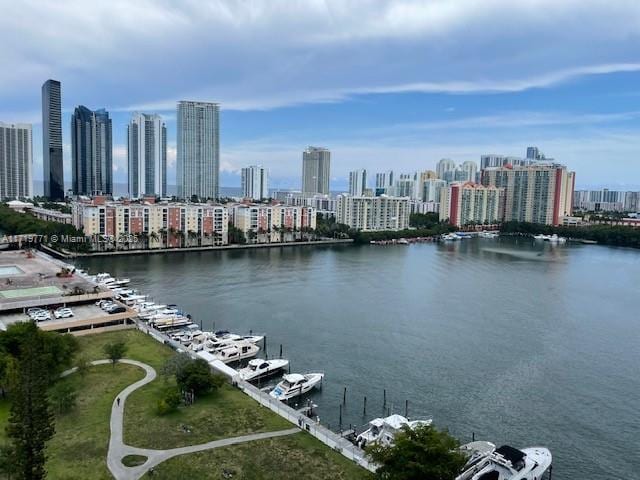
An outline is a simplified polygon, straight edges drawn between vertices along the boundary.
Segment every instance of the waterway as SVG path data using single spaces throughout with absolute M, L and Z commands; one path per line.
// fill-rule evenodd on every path
M 77 262 L 94 273 L 103 271 L 132 279 L 132 284 L 158 301 L 178 304 L 205 328 L 266 333 L 269 356 L 278 355 L 280 343 L 295 372 L 322 371 L 327 375 L 321 391 L 313 395 L 322 422 L 337 430 L 343 393 L 347 387 L 342 426 L 365 424 L 370 418 L 383 415 L 383 390 L 387 390 L 387 410 L 404 415 L 406 399 L 411 418 L 429 418 L 463 440 L 486 439 L 519 447 L 547 445 L 554 455 L 554 478 L 582 480 L 640 479 L 640 251 L 589 245 L 553 246 L 524 239 L 478 239 L 446 244 L 422 244 L 407 246 L 336 246 L 183 253 L 82 259 Z M 367 413 L 363 416 L 363 398 L 367 396 Z

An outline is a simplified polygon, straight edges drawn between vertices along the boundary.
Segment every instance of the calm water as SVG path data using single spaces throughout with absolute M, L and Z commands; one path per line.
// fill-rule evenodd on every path
M 360 424 L 382 414 L 383 388 L 391 410 L 403 415 L 408 398 L 410 418 L 429 417 L 465 441 L 475 437 L 516 446 L 546 445 L 553 450 L 555 478 L 583 480 L 640 479 L 640 302 L 640 251 L 594 246 L 563 246 L 535 245 L 531 240 L 469 240 L 447 245 L 320 247 L 84 259 L 82 264 L 92 272 L 105 271 L 131 278 L 134 285 L 163 303 L 177 303 L 205 327 L 266 333 L 268 353 L 277 355 L 281 343 L 294 371 L 325 371 L 326 378 L 322 391 L 314 395 L 322 422 L 336 428 L 344 386 L 348 389 L 343 425 Z M 362 416 L 363 396 L 368 397 L 366 418 Z

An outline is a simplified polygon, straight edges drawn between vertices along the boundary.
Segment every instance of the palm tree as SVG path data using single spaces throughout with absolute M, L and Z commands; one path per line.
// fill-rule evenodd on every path
M 157 242 L 160 237 L 157 232 L 153 231 L 147 236 L 152 240 L 153 243 Z M 149 243 L 149 248 L 151 247 L 151 243 Z

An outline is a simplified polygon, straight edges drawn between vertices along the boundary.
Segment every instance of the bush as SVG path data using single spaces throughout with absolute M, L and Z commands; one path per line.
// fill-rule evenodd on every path
M 177 389 L 173 388 L 168 388 L 163 393 L 163 398 L 159 399 L 157 405 L 157 413 L 160 415 L 165 415 L 176 411 L 179 406 L 181 402 L 181 397 L 180 393 Z
M 225 379 L 213 374 L 207 362 L 202 359 L 198 359 L 181 365 L 179 369 L 176 373 L 176 380 L 179 387 L 182 391 L 192 392 L 197 395 L 207 393 L 221 386 Z

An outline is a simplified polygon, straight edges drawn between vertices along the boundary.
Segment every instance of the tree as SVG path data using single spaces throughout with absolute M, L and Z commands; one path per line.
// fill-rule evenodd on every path
M 223 381 L 222 377 L 213 375 L 207 362 L 201 359 L 191 361 L 180 366 L 176 373 L 176 380 L 180 389 L 184 391 L 193 391 L 196 395 L 207 393 L 221 386 Z
M 14 467 L 18 477 L 27 480 L 39 480 L 45 478 L 46 444 L 52 437 L 55 431 L 53 414 L 50 407 L 47 392 L 49 384 L 49 370 L 46 363 L 48 358 L 44 352 L 46 345 L 46 337 L 40 334 L 38 328 L 26 330 L 21 342 L 14 366 L 9 373 L 9 386 L 12 399 L 8 424 L 6 430 L 11 443 Z
M 62 381 L 63 382 L 58 382 L 50 389 L 49 396 L 52 404 L 58 413 L 63 414 L 72 410 L 76 406 L 77 393 L 74 387 L 71 383 Z
M 103 349 L 106 356 L 112 363 L 114 367 L 116 362 L 123 358 L 126 352 L 127 348 L 125 342 L 114 342 L 105 345 Z
M 375 445 L 366 449 L 374 462 L 381 466 L 376 473 L 378 478 L 388 480 L 453 480 L 457 476 L 467 460 L 465 455 L 458 450 L 460 443 L 445 431 L 441 431 L 432 426 L 424 426 L 413 429 L 406 428 L 395 437 L 394 444 L 390 446 Z

